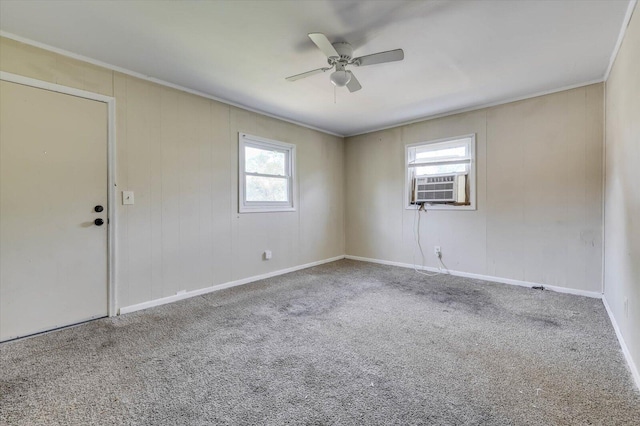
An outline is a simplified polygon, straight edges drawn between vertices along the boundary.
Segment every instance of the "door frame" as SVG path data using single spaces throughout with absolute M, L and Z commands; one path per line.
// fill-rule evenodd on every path
M 105 103 L 108 111 L 107 124 L 107 197 L 108 204 L 107 209 L 108 220 L 107 225 L 107 282 L 108 304 L 108 317 L 117 315 L 116 256 L 116 228 L 117 223 L 115 211 L 116 193 L 115 169 L 116 149 L 115 106 L 115 98 L 110 96 L 95 93 L 27 77 L 6 72 L 0 70 L 0 80 L 78 97 Z

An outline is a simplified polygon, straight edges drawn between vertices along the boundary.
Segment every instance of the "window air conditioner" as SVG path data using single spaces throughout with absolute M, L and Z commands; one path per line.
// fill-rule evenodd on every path
M 446 175 L 434 175 L 417 177 L 413 179 L 413 196 L 412 204 L 435 203 L 467 203 L 466 188 L 466 180 L 467 176 L 464 174 L 448 174 Z

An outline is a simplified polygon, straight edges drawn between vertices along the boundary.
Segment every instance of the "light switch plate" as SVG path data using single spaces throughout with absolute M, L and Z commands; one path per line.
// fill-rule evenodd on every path
M 123 205 L 133 205 L 134 203 L 134 192 L 132 191 L 122 191 L 122 201 Z

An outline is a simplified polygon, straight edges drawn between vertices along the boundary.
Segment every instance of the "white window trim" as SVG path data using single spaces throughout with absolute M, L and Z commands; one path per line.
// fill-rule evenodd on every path
M 297 203 L 294 197 L 296 193 L 295 188 L 296 183 L 295 170 L 296 155 L 295 154 L 295 145 L 283 142 L 255 136 L 240 132 L 238 138 L 238 187 L 239 191 L 238 208 L 239 213 L 281 212 L 292 211 L 296 210 Z M 287 153 L 287 162 L 285 166 L 287 170 L 288 188 L 288 202 L 247 202 L 245 196 L 246 176 L 255 174 L 245 172 L 245 145 L 261 148 L 273 149 Z
M 470 200 L 470 205 L 457 206 L 448 204 L 424 204 L 425 210 L 477 210 L 476 203 L 476 134 L 461 135 L 453 137 L 414 143 L 405 145 L 404 162 L 405 167 L 404 174 L 405 183 L 404 188 L 405 209 L 410 210 L 418 209 L 420 205 L 414 205 L 410 203 L 409 195 L 411 186 L 409 171 L 409 149 L 416 147 L 431 144 L 442 143 L 469 138 L 471 139 L 470 148 L 471 160 L 469 170 Z

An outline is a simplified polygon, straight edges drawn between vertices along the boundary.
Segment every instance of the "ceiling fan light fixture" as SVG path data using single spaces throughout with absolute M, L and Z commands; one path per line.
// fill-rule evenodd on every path
M 330 75 L 330 79 L 333 84 L 338 87 L 343 87 L 347 85 L 350 81 L 351 79 L 351 73 L 344 70 L 338 70 L 334 72 Z

